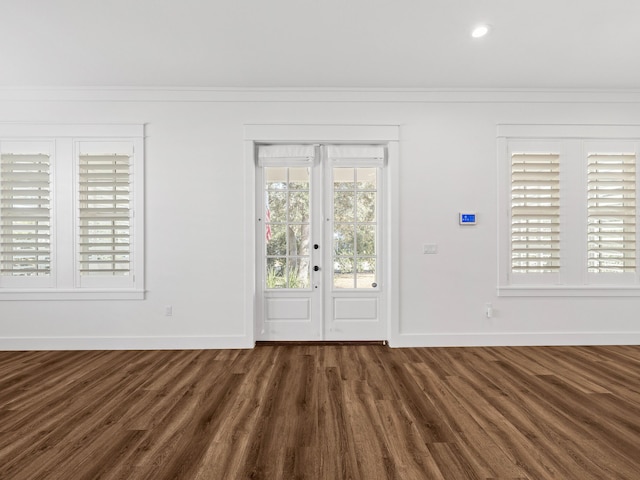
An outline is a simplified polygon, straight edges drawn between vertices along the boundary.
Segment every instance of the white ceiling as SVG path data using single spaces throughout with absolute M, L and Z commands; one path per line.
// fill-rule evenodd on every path
M 39 86 L 242 87 L 375 88 L 521 88 L 640 89 L 640 0 L 0 0 L 0 87 Z M 471 39 L 470 29 L 480 21 L 492 24 L 492 34 L 482 39 Z

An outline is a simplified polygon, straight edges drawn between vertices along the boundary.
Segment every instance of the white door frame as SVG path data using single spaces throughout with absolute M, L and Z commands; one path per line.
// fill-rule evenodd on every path
M 395 125 L 310 125 L 249 124 L 245 126 L 245 216 L 245 283 L 244 287 L 245 303 L 245 334 L 251 345 L 255 344 L 255 332 L 258 312 L 257 303 L 256 263 L 258 256 L 256 249 L 256 200 L 255 155 L 256 143 L 351 143 L 356 144 L 377 143 L 386 143 L 388 150 L 388 164 L 386 170 L 386 210 L 388 217 L 384 231 L 384 255 L 388 260 L 384 270 L 384 282 L 387 287 L 386 317 L 387 325 L 386 339 L 391 345 L 399 335 L 399 195 L 399 127 Z

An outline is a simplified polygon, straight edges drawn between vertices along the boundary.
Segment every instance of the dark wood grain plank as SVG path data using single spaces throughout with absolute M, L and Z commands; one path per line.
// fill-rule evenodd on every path
M 485 480 L 608 479 L 637 480 L 640 469 L 640 346 L 559 347 L 419 348 L 393 350 L 381 345 L 275 344 L 248 350 L 189 351 L 0 352 L 0 478 L 16 480 L 121 479 L 240 479 Z

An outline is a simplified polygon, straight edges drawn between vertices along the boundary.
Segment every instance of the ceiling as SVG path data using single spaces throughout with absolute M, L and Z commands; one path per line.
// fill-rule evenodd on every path
M 640 0 L 14 0 L 0 0 L 0 86 L 107 87 L 123 86 L 150 87 L 387 88 L 450 89 L 497 88 L 640 89 Z M 482 21 L 493 26 L 489 36 L 473 40 L 470 29 Z

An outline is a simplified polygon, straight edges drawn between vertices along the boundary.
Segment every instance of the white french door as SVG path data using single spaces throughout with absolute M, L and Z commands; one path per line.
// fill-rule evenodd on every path
M 381 145 L 257 145 L 257 184 L 256 274 L 257 306 L 256 340 L 387 340 L 387 327 L 385 302 L 387 289 L 384 284 L 385 250 L 383 245 L 385 220 L 384 210 L 386 146 Z

